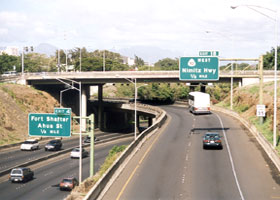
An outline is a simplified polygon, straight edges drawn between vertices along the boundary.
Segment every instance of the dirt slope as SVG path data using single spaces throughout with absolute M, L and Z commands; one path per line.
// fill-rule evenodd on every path
M 0 145 L 14 143 L 25 140 L 28 136 L 28 113 L 53 113 L 54 107 L 58 107 L 59 103 L 50 95 L 46 92 L 40 91 L 28 86 L 13 84 L 0 84 Z
M 260 104 L 259 99 L 259 85 L 257 84 L 252 84 L 254 85 L 249 85 L 245 87 L 237 88 L 234 90 L 233 99 L 233 104 L 234 110 L 238 112 L 239 114 L 247 119 L 252 119 L 252 117 L 256 117 L 256 105 Z M 266 82 L 268 83 L 264 83 L 263 94 L 263 103 L 266 107 L 266 118 L 272 120 L 273 114 L 273 110 L 274 86 L 273 82 Z M 228 106 L 225 106 L 229 108 L 230 102 L 230 95 L 228 95 L 228 97 L 222 102 L 217 105 L 222 104 L 226 105 Z M 280 99 L 278 98 L 277 99 L 277 116 L 278 116 L 280 116 L 280 112 L 279 105 Z M 279 124 L 280 122 L 280 118 L 278 117 L 277 120 L 277 124 Z M 279 89 L 277 93 L 277 98 L 278 96 L 279 98 Z M 269 128 L 272 130 L 272 123 Z M 277 88 L 280 88 L 279 82 Z

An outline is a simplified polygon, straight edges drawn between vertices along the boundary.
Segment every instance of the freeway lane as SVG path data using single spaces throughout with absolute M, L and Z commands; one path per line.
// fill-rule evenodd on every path
M 44 142 L 39 142 L 39 150 L 29 151 L 22 151 L 20 150 L 20 146 L 16 147 L 11 150 L 5 150 L 0 152 L 0 171 L 2 171 L 25 162 L 33 160 L 57 151 L 51 151 L 45 152 L 44 147 L 46 143 L 46 141 L 42 141 Z M 79 142 L 78 138 L 74 138 L 76 139 L 70 139 L 62 140 L 62 145 L 63 143 L 62 149 L 66 149 L 71 147 L 78 146 Z
M 151 200 L 156 199 L 221 200 L 252 199 L 257 200 L 280 199 L 280 185 L 279 173 L 250 134 L 245 130 L 238 121 L 220 113 L 208 115 L 193 115 L 184 107 L 164 106 L 171 119 L 166 129 L 152 137 L 141 149 L 134 157 L 103 198 L 104 200 L 117 199 Z M 223 150 L 203 150 L 202 145 L 202 136 L 207 130 L 212 131 L 216 131 L 223 135 L 222 141 L 224 146 Z
M 31 151 L 21 151 L 19 146 L 0 151 L 0 172 L 8 169 L 17 165 L 46 156 L 53 153 L 58 151 L 46 151 L 45 152 L 44 147 L 47 142 L 48 141 L 40 141 L 39 144 L 39 150 Z M 63 139 L 62 141 L 63 147 L 62 145 L 62 150 L 64 149 L 73 148 L 77 146 L 79 146 L 79 138 L 77 135 L 76 137 L 72 137 L 68 139 Z M 124 136 L 124 134 L 118 133 L 108 133 L 104 132 L 96 131 L 95 136 L 99 139 L 99 143 L 107 139 L 115 137 Z
M 34 200 L 40 199 L 45 200 L 61 200 L 65 198 L 70 192 L 64 191 L 59 191 L 58 184 L 62 178 L 72 176 L 78 178 L 78 173 L 79 159 L 70 159 L 70 153 L 65 155 L 58 158 L 56 162 L 49 163 L 48 165 L 38 168 L 34 170 L 35 174 L 35 178 L 33 180 L 26 183 L 11 183 L 7 181 L 0 183 L 0 199 L 11 200 Z M 134 139 L 131 137 L 96 146 L 95 151 L 95 170 L 97 171 L 103 163 L 109 151 L 114 145 L 119 145 L 128 144 Z M 89 157 L 83 159 L 83 179 L 89 176 Z

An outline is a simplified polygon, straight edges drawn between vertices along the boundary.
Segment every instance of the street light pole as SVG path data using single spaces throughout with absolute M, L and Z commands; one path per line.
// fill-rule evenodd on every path
M 254 5 L 240 5 L 236 6 L 231 6 L 232 9 L 236 9 L 237 7 L 244 6 L 266 17 L 274 21 L 275 25 L 275 48 L 274 73 L 274 106 L 273 129 L 273 143 L 274 149 L 277 145 L 277 135 L 276 137 L 277 129 L 276 131 L 277 125 L 277 45 L 278 37 L 277 39 L 278 31 L 278 24 L 277 26 L 278 20 L 277 21 L 278 16 L 278 12 L 279 11 L 268 8 L 260 6 Z M 268 10 L 275 13 L 275 18 L 263 13 L 256 9 L 254 8 L 259 8 Z
M 134 81 L 130 79 L 124 78 L 128 81 L 134 84 L 134 93 L 135 91 L 134 98 L 134 119 L 135 117 L 134 121 L 135 119 L 134 126 L 134 137 L 135 141 L 137 137 L 137 104 L 138 88 L 139 88 L 143 86 L 146 86 L 147 84 L 142 85 L 138 87 L 137 86 L 137 80 L 135 77 Z
M 135 116 L 134 119 L 135 117 L 134 121 L 135 119 L 134 126 L 134 140 L 136 140 L 137 136 L 137 126 L 136 122 L 137 118 L 137 108 L 136 104 L 137 100 L 137 80 L 135 77 L 134 81 L 130 79 L 125 78 L 126 80 L 134 84 L 134 93 L 135 91 L 134 98 L 134 105 L 135 103 L 134 108 L 134 114 Z
M 70 79 L 62 78 L 57 78 L 55 79 L 66 85 L 70 87 L 72 87 L 68 89 L 73 89 L 79 91 L 79 101 L 80 103 L 79 110 L 80 108 L 79 112 L 80 118 L 79 116 L 80 124 L 79 142 L 80 143 L 79 146 L 80 153 L 79 162 L 79 181 L 81 184 L 82 180 L 82 123 L 82 100 L 81 93 L 82 89 L 81 86 L 81 82 L 78 82 Z M 75 83 L 79 85 L 79 88 L 77 88 L 74 86 L 74 82 Z M 63 80 L 71 81 L 71 84 L 70 84 Z
M 73 89 L 72 87 L 61 91 L 60 92 L 60 108 L 62 108 L 62 96 L 63 92 Z
M 134 81 L 135 87 L 135 118 L 134 129 L 135 131 L 134 136 L 135 141 L 137 137 L 137 104 L 136 106 L 137 100 L 137 80 L 135 77 L 135 83 Z

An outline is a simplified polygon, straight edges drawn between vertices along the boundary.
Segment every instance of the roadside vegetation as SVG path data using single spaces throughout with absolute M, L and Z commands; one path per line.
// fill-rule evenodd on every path
M 245 87 L 240 88 L 236 87 L 234 91 L 233 98 L 233 110 L 246 119 L 257 128 L 259 132 L 263 134 L 268 141 L 272 144 L 273 142 L 273 98 L 274 96 L 273 91 L 274 87 L 273 82 L 268 82 L 264 84 L 263 104 L 266 106 L 266 116 L 263 120 L 263 123 L 261 123 L 260 118 L 256 116 L 256 105 L 260 104 L 259 99 L 259 84 L 250 85 Z M 230 93 L 222 100 L 215 105 L 230 109 Z M 276 149 L 280 155 L 280 145 L 277 144 Z M 279 130 L 277 129 L 277 139 L 279 144 Z M 280 111 L 278 105 L 277 111 L 277 115 L 280 116 Z M 280 122 L 280 121 L 279 116 L 277 122 L 277 128 Z M 280 94 L 280 90 L 278 90 L 277 94 L 278 98 Z M 278 84 L 278 89 L 280 86 L 280 84 Z
M 127 147 L 127 145 L 122 145 L 120 146 L 115 146 L 110 150 L 108 155 L 105 160 L 103 164 L 100 168 L 98 172 L 92 177 L 90 177 L 83 181 L 80 185 L 73 189 L 73 191 L 69 194 L 65 200 L 74 200 L 72 199 L 79 200 L 84 198 L 84 197 L 94 185 L 103 175 L 112 165 L 121 154 Z

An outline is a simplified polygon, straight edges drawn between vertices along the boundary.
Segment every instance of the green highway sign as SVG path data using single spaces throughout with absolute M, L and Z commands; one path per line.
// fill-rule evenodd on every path
M 70 137 L 71 135 L 71 116 L 69 115 L 50 114 L 34 113 L 30 113 L 28 118 L 29 124 L 29 136 L 36 136 L 57 137 Z
M 199 51 L 199 56 L 219 56 L 219 52 L 217 51 Z
M 180 80 L 186 80 L 199 81 L 208 80 L 212 81 L 215 80 L 219 80 L 219 61 L 218 57 L 181 57 L 179 62 L 180 76 Z
M 71 115 L 71 108 L 54 108 L 54 113 L 60 115 Z

